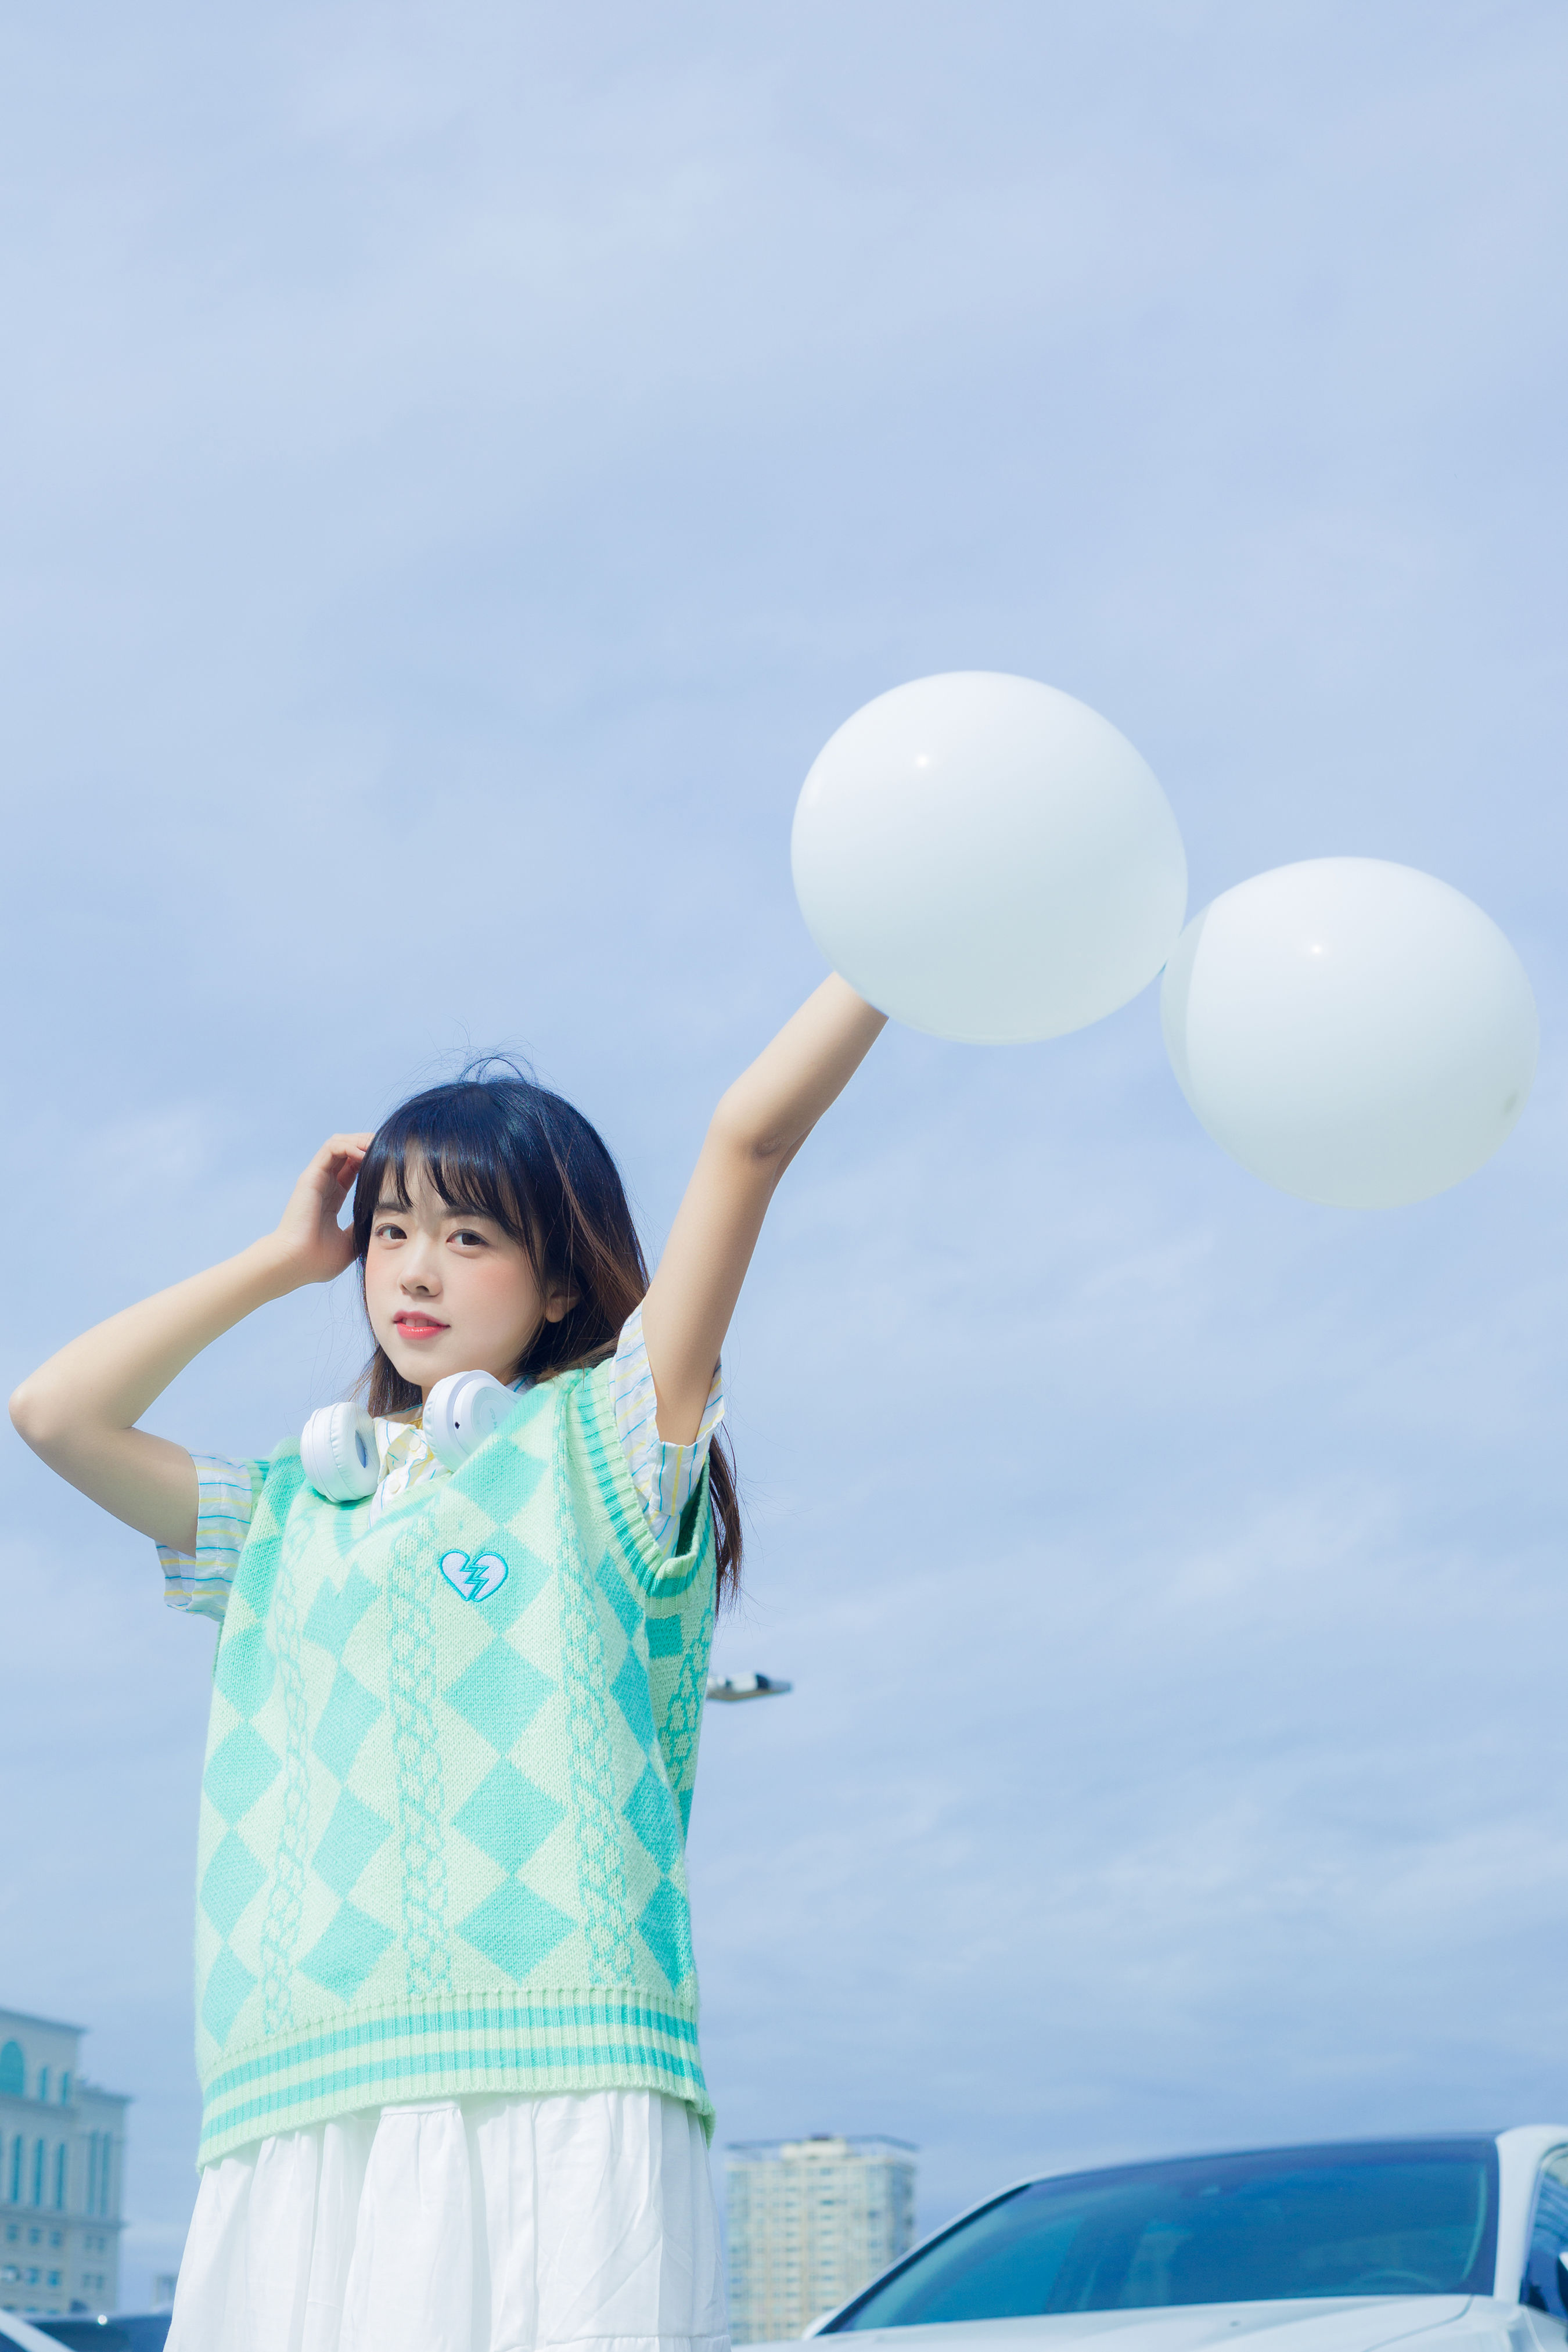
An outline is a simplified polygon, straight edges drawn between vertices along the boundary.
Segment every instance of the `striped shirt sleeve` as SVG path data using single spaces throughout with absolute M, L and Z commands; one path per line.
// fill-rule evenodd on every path
M 657 1541 L 666 1552 L 674 1545 L 682 1510 L 695 1490 L 707 1460 L 712 1435 L 725 1414 L 721 1364 L 716 1367 L 698 1433 L 693 1440 L 684 1444 L 664 1442 L 658 1433 L 655 1388 L 642 1330 L 642 1310 L 640 1305 L 622 1329 L 612 1369 L 611 1387 L 617 1428 L 631 1474 Z
M 225 1613 L 235 1571 L 268 1466 L 266 1461 L 237 1461 L 193 1454 L 198 1480 L 197 1539 L 195 1554 L 185 1556 L 162 1545 L 156 1547 L 165 1580 L 166 1606 L 221 1621 Z

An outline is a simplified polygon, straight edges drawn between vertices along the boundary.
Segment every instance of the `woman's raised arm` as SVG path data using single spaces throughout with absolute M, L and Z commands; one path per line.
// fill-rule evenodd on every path
M 134 1427 L 139 1417 L 198 1352 L 255 1308 L 309 1282 L 330 1280 L 353 1262 L 353 1238 L 336 1222 L 371 1138 L 364 1134 L 331 1138 L 300 1177 L 276 1232 L 228 1260 L 116 1315 L 68 1344 L 19 1385 L 10 1400 L 11 1420 L 25 1440 L 55 1471 L 120 1519 L 174 1550 L 190 1554 L 196 1545 L 197 1483 L 192 1457 L 184 1448 Z
M 887 1020 L 837 975 L 828 978 L 721 1098 L 643 1307 L 643 1328 L 657 1396 L 658 1434 L 670 1443 L 688 1443 L 696 1435 L 721 1346 L 773 1194 L 785 1168 L 868 1052 Z

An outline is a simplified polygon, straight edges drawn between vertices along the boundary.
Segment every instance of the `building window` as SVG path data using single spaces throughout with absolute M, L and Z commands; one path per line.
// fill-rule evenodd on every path
M 22 2046 L 12 2039 L 0 2047 L 0 2095 L 23 2096 L 25 2088 L 25 2063 Z
M 39 2069 L 37 2096 L 40 2103 L 47 2103 L 48 2095 L 50 2080 L 50 2070 L 47 2065 Z
M 58 2288 L 61 2281 L 61 2273 L 58 2270 L 52 2270 L 47 2274 L 47 2284 L 52 2288 Z
M 31 2202 L 36 2207 L 42 2206 L 44 2200 L 44 2172 L 46 2150 L 44 2141 L 40 2138 L 35 2142 Z
M 89 2213 L 96 2210 L 99 2155 L 99 2135 L 95 2130 L 88 2137 L 88 2174 L 86 2209 Z
M 10 2200 L 14 2204 L 22 2201 L 23 2140 L 19 2134 L 15 2137 L 13 2143 L 9 2191 Z
M 60 2143 L 57 2149 L 55 2174 L 55 2205 L 57 2210 L 64 2210 L 67 2200 L 67 2179 L 68 2148 L 66 2143 Z
M 69 2105 L 72 2079 L 71 2074 L 68 2071 L 62 2071 L 59 2097 L 62 2105 Z
M 102 2136 L 99 2212 L 107 2218 L 110 2211 L 110 2174 L 112 2142 L 110 2135 L 106 2133 Z

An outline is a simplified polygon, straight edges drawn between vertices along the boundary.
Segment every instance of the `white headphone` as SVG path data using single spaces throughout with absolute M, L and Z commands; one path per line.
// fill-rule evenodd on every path
M 300 1437 L 301 1464 L 310 1484 L 327 1501 L 344 1503 L 364 1499 L 374 1493 L 381 1475 L 373 1419 L 362 1407 L 343 1402 L 316 1410 L 308 1420 Z M 515 1400 L 515 1391 L 484 1371 L 466 1371 L 448 1376 L 434 1386 L 425 1405 L 421 1426 L 433 1451 L 447 1471 L 455 1472 L 500 1425 Z
M 346 1401 L 313 1411 L 300 1437 L 300 1457 L 305 1475 L 315 1490 L 329 1501 L 342 1503 L 362 1500 L 374 1493 L 381 1476 L 373 1420 L 363 1409 Z
M 485 1371 L 468 1371 L 449 1375 L 436 1384 L 426 1402 L 422 1426 L 427 1442 L 444 1467 L 454 1473 L 500 1426 L 515 1400 L 515 1391 Z

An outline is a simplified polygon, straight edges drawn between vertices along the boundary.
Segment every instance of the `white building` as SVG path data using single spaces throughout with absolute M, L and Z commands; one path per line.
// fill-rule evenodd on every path
M 0 2010 L 0 2308 L 16 2312 L 111 2311 L 117 2304 L 125 2098 L 81 2081 L 77 2064 L 82 2028 Z
M 819 2136 L 795 2141 L 736 2144 L 726 2154 L 729 2301 L 732 2341 L 739 2345 L 795 2337 L 820 2314 L 843 2303 L 910 2245 L 913 2237 L 916 2168 L 913 2149 L 898 2140 Z

